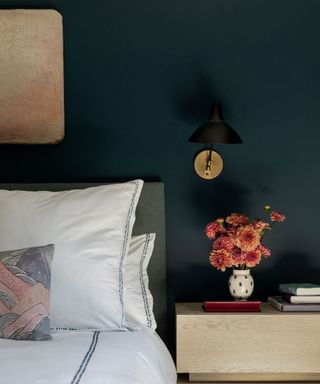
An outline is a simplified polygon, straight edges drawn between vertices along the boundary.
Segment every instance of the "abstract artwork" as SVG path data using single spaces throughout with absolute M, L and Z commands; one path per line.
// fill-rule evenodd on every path
M 0 144 L 56 144 L 64 138 L 64 92 L 63 69 L 63 40 L 62 17 L 56 10 L 0 10 Z

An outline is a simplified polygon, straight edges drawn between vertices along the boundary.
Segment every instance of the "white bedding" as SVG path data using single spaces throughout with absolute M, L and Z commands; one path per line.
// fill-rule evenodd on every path
M 146 328 L 142 328 L 138 331 L 132 332 L 65 332 L 53 333 L 53 341 L 22 341 L 0 340 L 0 384 L 114 384 L 176 384 L 175 366 L 169 353 L 164 344 L 157 334 Z

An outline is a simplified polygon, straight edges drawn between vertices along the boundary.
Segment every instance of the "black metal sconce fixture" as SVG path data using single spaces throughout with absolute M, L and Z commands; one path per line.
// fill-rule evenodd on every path
M 201 178 L 208 179 L 212 179 L 218 176 L 221 172 L 223 168 L 223 160 L 219 153 L 213 150 L 213 144 L 237 144 L 242 143 L 241 138 L 233 128 L 225 122 L 222 115 L 221 106 L 220 102 L 215 102 L 212 106 L 208 121 L 201 125 L 190 137 L 189 142 L 204 143 L 209 145 L 208 149 L 200 151 L 196 156 L 194 160 L 194 167 L 196 172 Z

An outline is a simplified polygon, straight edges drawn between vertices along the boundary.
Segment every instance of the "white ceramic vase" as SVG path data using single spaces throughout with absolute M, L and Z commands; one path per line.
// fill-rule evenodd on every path
M 231 294 L 236 301 L 246 301 L 251 295 L 253 291 L 254 287 L 254 282 L 252 277 L 250 273 L 250 269 L 240 270 L 233 269 L 233 272 L 229 279 L 229 289 Z

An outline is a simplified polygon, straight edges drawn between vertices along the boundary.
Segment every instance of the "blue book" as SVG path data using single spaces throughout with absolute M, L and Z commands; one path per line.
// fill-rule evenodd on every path
M 286 284 L 280 284 L 279 287 L 279 291 L 282 293 L 294 295 L 301 296 L 305 295 L 308 296 L 320 295 L 320 285 L 307 283 L 290 283 Z

